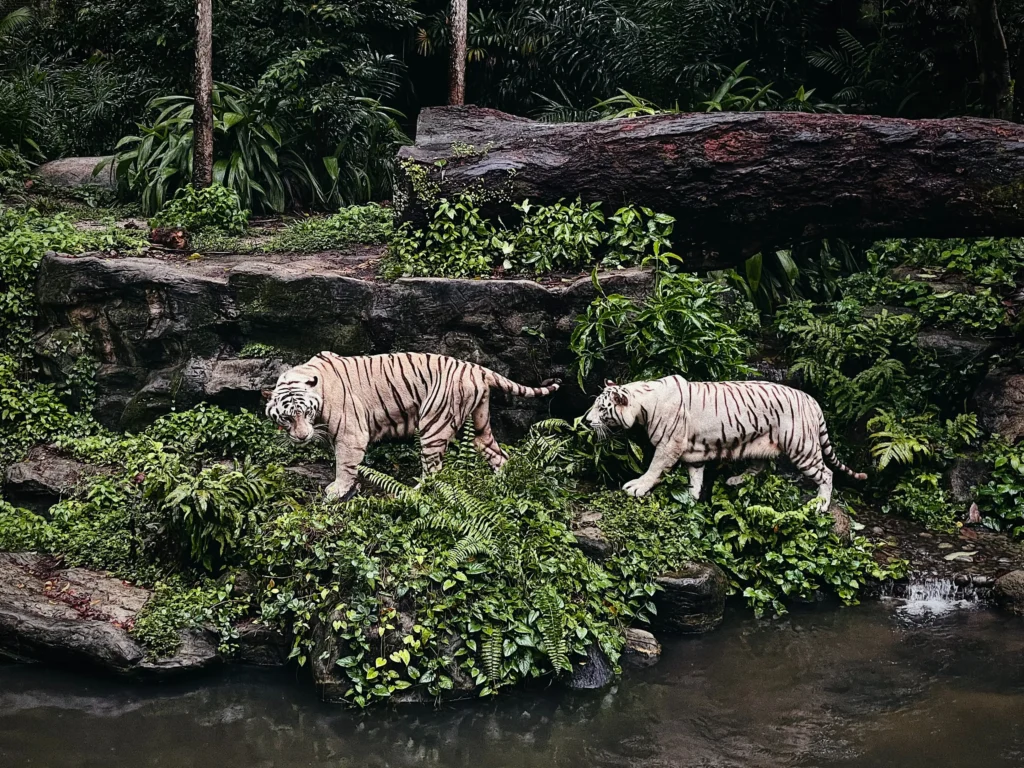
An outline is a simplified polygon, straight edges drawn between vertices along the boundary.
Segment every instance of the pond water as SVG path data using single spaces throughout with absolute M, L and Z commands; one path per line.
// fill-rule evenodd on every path
M 703 766 L 749 768 L 796 766 L 860 768 L 1024 765 L 1024 622 L 930 593 L 908 606 L 894 599 L 849 609 L 815 608 L 776 622 L 759 622 L 734 611 L 720 630 L 700 639 L 667 641 L 661 663 L 645 671 L 628 671 L 614 689 L 583 695 L 554 689 L 508 694 L 486 702 L 356 713 L 321 703 L 294 671 L 233 668 L 212 678 L 143 687 L 36 666 L 0 665 L 0 766 L 139 768 L 346 766 L 430 766 L 487 768 L 529 766 Z

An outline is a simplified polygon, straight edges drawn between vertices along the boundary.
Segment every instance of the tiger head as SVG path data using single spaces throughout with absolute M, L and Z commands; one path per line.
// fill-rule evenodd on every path
M 636 418 L 635 411 L 632 406 L 629 391 L 623 386 L 617 386 L 612 380 L 605 380 L 605 387 L 595 400 L 585 417 L 586 424 L 597 434 L 599 439 L 605 439 L 612 430 L 629 429 L 634 425 Z
M 267 398 L 266 415 L 276 423 L 280 429 L 285 430 L 289 439 L 297 443 L 308 443 L 316 437 L 317 431 L 314 425 L 316 419 L 320 414 L 323 404 L 323 397 L 318 376 L 294 369 L 281 373 L 273 391 L 264 391 L 263 395 Z

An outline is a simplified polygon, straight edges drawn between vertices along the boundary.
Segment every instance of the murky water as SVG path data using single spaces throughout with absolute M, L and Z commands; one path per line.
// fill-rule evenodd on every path
M 776 623 L 758 623 L 735 612 L 715 634 L 700 639 L 669 641 L 662 662 L 646 671 L 629 671 L 613 690 L 588 695 L 549 690 L 506 695 L 492 701 L 454 706 L 354 713 L 318 702 L 309 686 L 289 671 L 233 669 L 210 680 L 141 687 L 37 667 L 0 665 L 0 767 L 43 766 L 161 767 L 428 766 L 488 768 L 527 766 L 701 766 L 749 768 L 799 766 L 858 768 L 972 766 L 1024 766 L 1024 622 L 960 603 L 946 610 L 921 610 L 897 600 L 847 609 L 816 609 Z M 925 601 L 946 599 L 928 592 Z

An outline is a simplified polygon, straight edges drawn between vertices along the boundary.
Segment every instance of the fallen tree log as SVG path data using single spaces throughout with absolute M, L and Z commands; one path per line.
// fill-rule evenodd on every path
M 486 214 L 513 220 L 512 203 L 526 199 L 547 204 L 563 198 L 605 202 L 609 209 L 631 202 L 676 216 L 676 248 L 711 249 L 731 262 L 766 248 L 822 237 L 951 236 L 1024 236 L 1024 126 L 1001 121 L 970 118 L 911 120 L 852 115 L 778 112 L 663 115 L 588 123 L 545 124 L 488 109 L 467 106 L 425 109 L 420 115 L 415 145 L 401 148 L 395 201 L 401 219 L 423 224 L 437 199 L 473 191 Z

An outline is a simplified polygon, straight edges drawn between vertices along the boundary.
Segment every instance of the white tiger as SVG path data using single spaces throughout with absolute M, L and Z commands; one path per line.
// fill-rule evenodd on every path
M 602 440 L 613 429 L 643 425 L 655 449 L 651 465 L 642 476 L 622 486 L 628 494 L 639 497 L 647 494 L 680 459 L 688 466 L 691 496 L 699 498 L 703 482 L 704 463 L 714 460 L 768 459 L 785 453 L 799 471 L 816 483 L 822 509 L 830 507 L 833 475 L 826 463 L 860 481 L 868 475 L 855 472 L 838 461 L 830 442 L 822 410 L 810 394 L 782 385 L 759 381 L 691 382 L 675 374 L 655 381 L 641 381 L 618 386 L 608 380 L 584 419 Z
M 267 416 L 276 422 L 295 443 L 306 443 L 319 436 L 333 443 L 336 460 L 336 480 L 325 489 L 329 497 L 349 498 L 355 491 L 357 468 L 370 444 L 381 440 L 409 438 L 419 434 L 424 474 L 440 470 L 448 444 L 470 416 L 475 436 L 473 445 L 497 471 L 508 458 L 490 430 L 490 392 L 492 388 L 525 398 L 543 397 L 558 391 L 561 382 L 553 378 L 536 387 L 523 386 L 483 366 L 436 354 L 402 353 L 346 357 L 323 351 L 307 362 L 281 373 L 274 391 L 265 391 Z

